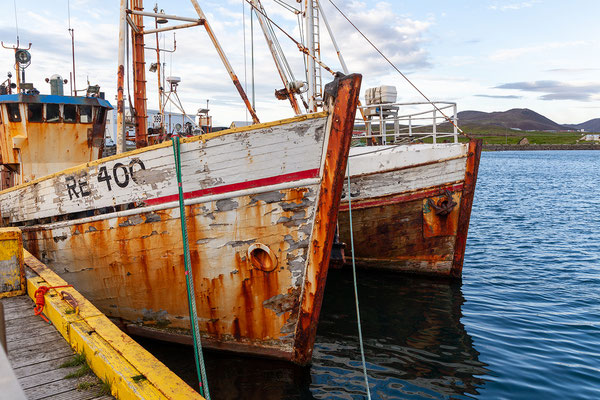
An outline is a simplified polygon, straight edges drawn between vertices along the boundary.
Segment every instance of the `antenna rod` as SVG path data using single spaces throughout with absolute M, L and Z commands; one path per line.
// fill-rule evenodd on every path
M 71 35 L 72 41 L 72 65 L 73 73 L 72 77 L 73 91 L 72 95 L 76 96 L 77 95 L 76 82 L 75 76 L 76 72 L 75 61 L 75 57 L 74 36 L 74 29 L 70 28 L 69 30 Z
M 72 83 L 72 90 L 71 95 L 76 97 L 77 93 L 75 77 L 76 72 L 75 65 L 75 57 L 74 36 L 74 29 L 71 28 L 70 11 L 70 1 L 68 1 L 68 20 L 69 26 L 68 30 L 71 36 L 72 40 L 72 68 L 73 70 L 71 79 Z
M 161 68 L 160 51 L 159 34 L 160 33 L 156 32 L 156 48 L 157 66 L 156 68 L 158 84 L 159 109 L 160 121 L 159 129 L 160 129 L 161 138 L 164 132 L 164 113 L 162 101 L 163 95 L 163 88 L 161 85 Z M 155 17 L 155 28 L 158 29 L 158 17 Z M 158 6 L 159 5 L 155 4 L 154 12 L 158 14 Z

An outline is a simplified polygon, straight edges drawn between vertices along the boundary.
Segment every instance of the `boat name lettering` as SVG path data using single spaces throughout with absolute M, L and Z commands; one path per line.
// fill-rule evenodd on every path
M 114 164 L 112 168 L 112 177 L 109 173 L 106 165 L 101 166 L 99 169 L 98 178 L 98 182 L 106 182 L 107 188 L 110 192 L 112 189 L 111 180 L 114 179 L 114 183 L 121 188 L 127 187 L 131 181 L 138 183 L 136 175 L 136 171 L 134 167 L 137 165 L 140 168 L 137 170 L 145 170 L 145 166 L 141 160 L 136 158 L 131 160 L 128 166 L 125 165 L 119 162 Z
M 128 165 L 118 162 L 112 166 L 112 173 L 109 173 L 110 167 L 103 165 L 98 169 L 97 182 L 106 182 L 107 188 L 110 192 L 114 187 L 111 183 L 112 179 L 117 186 L 124 188 L 132 182 L 139 184 L 136 173 L 146 169 L 144 163 L 137 158 L 130 161 Z M 88 175 L 85 171 L 76 175 L 65 176 L 67 190 L 70 201 L 74 198 L 86 197 L 92 194 L 88 181 Z
M 71 201 L 74 195 L 75 198 L 84 197 L 91 195 L 88 184 L 87 179 L 87 174 L 85 173 L 79 177 L 77 181 L 74 176 L 66 176 L 66 187 Z M 79 186 L 79 191 L 77 190 Z

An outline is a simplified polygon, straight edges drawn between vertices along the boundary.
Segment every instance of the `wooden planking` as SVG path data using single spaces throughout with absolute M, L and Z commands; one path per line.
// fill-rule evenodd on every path
M 92 388 L 88 390 L 79 390 L 77 389 L 46 397 L 44 397 L 44 400 L 104 400 L 115 399 L 111 396 L 105 395 L 99 395 L 96 388 Z
M 14 340 L 7 342 L 8 352 L 13 351 L 12 350 L 27 346 L 34 346 L 32 345 L 42 346 L 51 341 L 61 338 L 60 334 L 54 330 L 49 332 L 39 333 L 23 338 L 19 338 L 15 337 Z
M 5 313 L 10 320 L 10 329 L 7 328 L 8 356 L 16 376 L 26 395 L 29 400 L 46 399 L 68 399 L 72 400 L 113 399 L 109 396 L 103 396 L 99 394 L 100 383 L 88 390 L 77 389 L 77 385 L 82 379 L 99 381 L 95 376 L 89 376 L 79 379 L 65 379 L 66 375 L 77 370 L 79 366 L 64 368 L 60 368 L 61 364 L 72 359 L 74 352 L 68 344 L 52 325 L 46 323 L 38 316 L 33 315 L 33 302 L 26 296 L 2 299 L 5 306 Z
M 64 380 L 65 376 L 74 372 L 78 370 L 81 366 L 73 366 L 75 367 L 58 368 L 47 369 L 36 374 L 21 378 L 19 380 L 21 387 L 25 390 L 49 384 L 58 381 Z M 71 358 L 65 358 L 66 362 Z M 72 384 L 71 386 L 67 389 L 72 389 Z M 58 367 L 62 364 L 57 364 L 57 368 Z
M 127 203 L 176 193 L 172 151 L 171 147 L 160 147 L 151 151 L 139 153 L 94 165 L 79 172 L 68 175 L 58 175 L 20 189 L 6 192 L 0 195 L 1 214 L 4 218 L 9 217 L 14 222 Z M 310 169 L 319 168 L 324 137 L 325 118 L 296 122 L 289 125 L 271 128 L 267 135 L 263 129 L 222 136 L 206 142 L 198 141 L 182 144 L 182 166 L 185 190 L 191 191 L 219 185 L 225 185 Z M 127 187 L 118 187 L 112 173 L 117 161 L 127 166 L 133 160 L 141 160 L 147 171 L 139 171 L 139 164 L 134 166 L 135 181 L 131 178 Z M 111 191 L 103 178 L 102 166 L 106 166 L 110 177 Z M 124 183 L 125 179 L 123 168 L 117 167 L 117 177 Z M 76 197 L 75 192 L 82 194 L 82 190 L 90 195 Z M 67 184 L 75 185 L 74 189 L 67 189 Z
M 455 158 L 463 158 L 467 156 L 468 145 L 464 143 L 432 144 L 422 144 L 400 145 L 354 147 L 350 149 L 349 167 L 351 176 L 378 173 L 391 170 L 408 168 L 420 165 L 443 161 Z
M 32 364 L 22 367 L 14 369 L 15 374 L 19 379 L 23 379 L 27 377 L 34 376 L 45 372 L 49 370 L 58 369 L 63 363 L 72 359 L 73 354 L 65 356 L 59 356 L 56 358 L 38 363 Z
M 465 168 L 465 158 L 458 158 L 431 164 L 418 166 L 411 168 L 396 170 L 374 174 L 354 177 L 351 176 L 351 182 L 350 186 L 353 200 L 360 200 L 374 198 L 403 193 L 444 185 L 464 180 Z M 347 201 L 347 189 L 345 186 L 342 201 Z

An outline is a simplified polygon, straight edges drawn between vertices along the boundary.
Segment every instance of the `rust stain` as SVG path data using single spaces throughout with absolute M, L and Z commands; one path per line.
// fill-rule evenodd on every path
M 422 230 L 424 238 L 429 238 L 441 236 L 453 236 L 457 234 L 458 220 L 460 212 L 459 207 L 452 207 L 450 212 L 448 214 L 438 213 L 431 204 L 438 205 L 441 207 L 449 201 L 446 195 L 441 195 L 427 198 L 422 200 L 422 207 L 423 225 Z M 460 204 L 461 196 L 461 192 L 451 193 L 451 198 L 454 204 Z
M 343 183 L 352 134 L 362 75 L 354 74 L 344 77 L 339 80 L 338 92 L 334 102 L 330 120 L 331 126 L 329 140 L 327 146 L 319 197 L 309 251 L 310 259 L 307 269 L 303 293 L 301 300 L 301 308 L 295 333 L 295 339 L 294 352 L 292 360 L 297 363 L 304 364 L 310 362 L 322 301 L 339 208 Z
M 472 139 L 469 143 L 466 171 L 465 172 L 465 180 L 463 192 L 463 198 L 460 204 L 460 214 L 458 224 L 458 229 L 456 242 L 451 273 L 452 278 L 461 278 L 469 224 L 478 171 L 482 148 L 482 140 L 479 139 L 475 140 Z

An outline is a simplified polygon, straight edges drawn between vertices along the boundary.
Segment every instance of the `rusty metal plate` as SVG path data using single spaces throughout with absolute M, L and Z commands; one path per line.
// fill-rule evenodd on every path
M 452 236 L 457 234 L 458 220 L 460 210 L 461 196 L 462 192 L 448 192 L 441 195 L 427 198 L 422 200 L 423 224 L 423 237 L 427 238 L 443 236 Z

